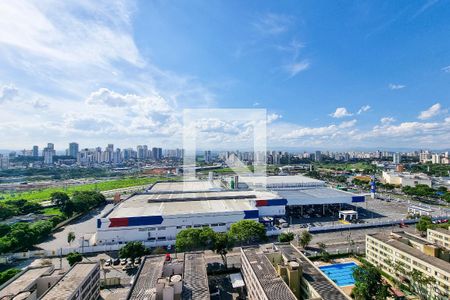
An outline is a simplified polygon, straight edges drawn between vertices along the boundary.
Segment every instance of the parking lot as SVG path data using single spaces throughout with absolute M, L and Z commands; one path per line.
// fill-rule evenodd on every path
M 52 237 L 46 241 L 37 245 L 36 244 L 36 248 L 47 250 L 57 250 L 61 248 L 72 247 L 77 247 L 81 245 L 81 238 L 88 239 L 95 233 L 96 229 L 96 219 L 104 213 L 113 207 L 113 204 L 107 204 L 106 206 L 100 207 L 93 210 L 79 219 L 72 223 L 64 227 L 58 231 L 54 233 Z M 70 245 L 67 241 L 67 237 L 69 232 L 75 232 L 75 239 Z

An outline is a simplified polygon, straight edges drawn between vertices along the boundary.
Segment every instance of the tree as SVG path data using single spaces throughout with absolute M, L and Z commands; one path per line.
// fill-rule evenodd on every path
M 305 249 L 309 244 L 312 240 L 313 237 L 309 231 L 303 231 L 301 235 L 300 234 L 299 244 Z
M 289 232 L 287 233 L 281 233 L 278 237 L 279 242 L 283 243 L 287 243 L 293 241 L 295 237 L 293 232 Z
M 122 258 L 130 258 L 134 259 L 138 257 L 140 257 L 146 254 L 148 249 L 144 246 L 142 242 L 136 241 L 132 241 L 134 242 L 129 242 L 123 247 L 119 250 L 119 256 Z
M 386 299 L 388 295 L 388 287 L 383 283 L 382 276 L 379 270 L 375 267 L 369 264 L 358 267 L 356 267 L 353 272 L 353 276 L 355 280 L 355 286 L 352 291 L 353 296 L 357 300 L 370 300 L 374 299 L 377 300 Z
M 0 286 L 7 281 L 13 277 L 21 271 L 20 269 L 10 268 L 12 269 L 8 269 L 2 272 L 0 272 Z
M 61 192 L 53 192 L 51 195 L 51 200 L 53 204 L 59 207 L 62 207 L 70 199 L 67 193 Z
M 176 239 L 175 248 L 180 252 L 188 251 L 209 249 L 213 248 L 215 241 L 215 232 L 209 227 L 206 227 L 197 229 L 195 228 L 190 228 L 182 230 L 177 234 Z
M 67 260 L 70 266 L 73 266 L 75 263 L 83 261 L 82 260 L 82 255 L 80 253 L 76 252 L 70 252 L 66 257 Z
M 431 299 L 431 295 L 430 294 L 431 290 L 430 285 L 434 283 L 435 282 L 435 278 L 428 276 L 425 275 L 420 271 L 416 269 L 412 269 L 414 270 L 407 272 L 406 276 L 409 278 L 408 283 L 410 290 L 412 291 L 419 296 L 419 298 L 423 300 L 430 299 Z
M 422 216 L 419 220 L 417 224 L 416 225 L 416 229 L 420 231 L 422 234 L 427 231 L 428 228 L 432 225 L 432 221 L 431 217 L 427 216 Z
M 241 220 L 231 225 L 229 232 L 230 237 L 237 242 L 243 244 L 251 244 L 259 242 L 267 241 L 266 230 L 264 225 L 256 221 L 250 220 Z
M 75 211 L 75 206 L 73 202 L 74 201 L 69 200 L 65 202 L 63 206 L 62 204 L 61 210 L 67 217 L 71 217 Z
M 67 236 L 67 241 L 69 244 L 70 246 L 71 244 L 75 239 L 75 233 L 73 232 L 69 232 Z
M 234 243 L 233 239 L 226 233 L 215 233 L 215 236 L 212 250 L 221 255 L 225 267 L 227 267 L 227 260 L 226 256 L 230 250 L 232 250 Z
M 2 237 L 9 233 L 11 229 L 9 225 L 5 224 L 0 224 L 0 237 Z

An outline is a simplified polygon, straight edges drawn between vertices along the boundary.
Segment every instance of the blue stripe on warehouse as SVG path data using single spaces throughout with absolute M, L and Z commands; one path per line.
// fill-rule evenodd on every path
M 259 211 L 257 210 L 247 210 L 245 211 L 244 212 L 244 219 L 255 219 L 259 218 Z
M 149 225 L 153 225 L 162 224 L 163 220 L 162 216 L 141 216 L 139 217 L 128 217 L 128 226 L 136 226 Z
M 365 196 L 352 196 L 352 202 L 365 202 Z

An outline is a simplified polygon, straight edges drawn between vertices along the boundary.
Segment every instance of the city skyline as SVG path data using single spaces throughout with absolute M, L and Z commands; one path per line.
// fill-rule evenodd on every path
M 19 149 L 51 140 L 56 144 L 67 144 L 74 140 L 86 145 L 114 143 L 181 146 L 182 112 L 183 108 L 266 108 L 268 116 L 268 148 L 346 149 L 351 148 L 412 148 L 445 149 L 450 147 L 449 83 L 450 79 L 450 46 L 447 40 L 449 6 L 443 1 L 412 1 L 405 5 L 393 2 L 373 3 L 367 2 L 347 3 L 342 7 L 336 3 L 316 4 L 289 2 L 278 4 L 254 2 L 238 3 L 202 2 L 178 3 L 174 6 L 163 2 L 118 2 L 100 1 L 95 3 L 10 1 L 0 7 L 0 105 L 0 149 Z M 246 147 L 248 129 L 245 125 L 223 124 L 217 128 L 216 120 L 205 117 L 206 129 L 211 129 L 212 135 L 206 141 L 213 145 L 222 140 L 225 148 L 236 145 Z

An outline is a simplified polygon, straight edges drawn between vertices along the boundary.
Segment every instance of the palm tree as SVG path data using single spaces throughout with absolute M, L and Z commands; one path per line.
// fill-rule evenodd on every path
M 75 239 L 75 233 L 73 232 L 69 232 L 67 236 L 67 240 L 69 244 L 70 246 L 71 244 Z

